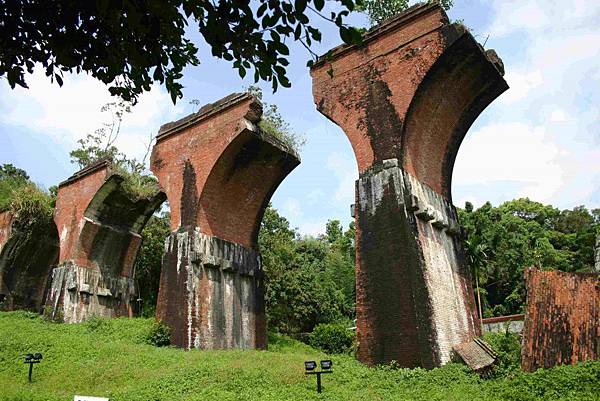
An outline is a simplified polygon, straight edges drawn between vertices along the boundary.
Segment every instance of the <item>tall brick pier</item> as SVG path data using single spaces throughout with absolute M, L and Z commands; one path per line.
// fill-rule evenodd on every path
M 452 204 L 451 191 L 452 170 L 459 147 L 470 125 L 487 105 L 508 88 L 504 80 L 502 63 L 493 50 L 485 51 L 463 25 L 450 23 L 443 9 L 435 4 L 420 4 L 366 33 L 363 46 L 339 46 L 311 68 L 314 99 L 319 111 L 344 129 L 352 145 L 359 166 L 359 179 L 356 184 L 357 270 L 356 274 L 358 355 L 359 360 L 370 365 L 395 361 L 405 367 L 435 367 L 449 361 L 453 346 L 469 340 L 479 332 L 469 272 L 466 266 L 456 211 Z
M 47 297 L 46 306 L 51 308 L 53 316 L 62 317 L 66 323 L 80 322 L 92 316 L 112 317 L 132 315 L 132 299 L 135 295 L 133 267 L 141 242 L 141 232 L 151 215 L 165 201 L 165 194 L 161 192 L 148 199 L 133 199 L 122 186 L 124 178 L 113 171 L 110 160 L 102 160 L 81 170 L 59 185 L 54 218 L 59 233 L 60 245 L 59 266 L 52 271 L 52 282 Z
M 262 105 L 249 94 L 234 94 L 205 106 L 197 112 L 161 127 L 151 158 L 151 168 L 166 192 L 171 209 L 171 224 L 172 232 L 165 245 L 157 309 L 157 317 L 172 328 L 172 343 L 185 348 L 266 348 L 266 325 L 264 312 L 263 273 L 257 246 L 258 233 L 263 214 L 273 193 L 280 183 L 299 163 L 298 155 L 278 139 L 262 131 L 258 125 L 262 115 Z

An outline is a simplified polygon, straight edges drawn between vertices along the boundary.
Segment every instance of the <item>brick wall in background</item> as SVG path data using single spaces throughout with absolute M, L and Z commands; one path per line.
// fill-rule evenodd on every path
M 527 307 L 523 333 L 522 354 L 522 369 L 531 372 L 539 368 L 546 368 L 563 364 L 572 364 L 582 361 L 600 359 L 600 273 L 568 273 L 557 271 L 542 271 L 531 268 L 526 270 L 525 276 L 527 291 Z

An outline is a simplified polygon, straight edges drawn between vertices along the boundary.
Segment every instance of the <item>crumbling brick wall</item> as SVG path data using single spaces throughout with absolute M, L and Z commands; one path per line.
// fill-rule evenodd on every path
M 102 160 L 83 169 L 59 185 L 54 218 L 60 234 L 60 249 L 59 266 L 52 271 L 52 282 L 46 302 L 55 316 L 61 316 L 67 322 L 79 322 L 91 316 L 132 316 L 131 299 L 135 293 L 132 270 L 141 242 L 141 231 L 150 217 L 165 199 L 165 195 L 161 192 L 150 198 L 134 200 L 122 187 L 123 177 L 113 172 L 110 160 Z
M 166 243 L 166 252 L 163 259 L 157 309 L 157 317 L 172 327 L 172 343 L 187 348 L 264 348 L 266 344 L 266 326 L 264 313 L 263 274 L 257 247 L 258 232 L 264 211 L 273 193 L 281 181 L 300 163 L 295 152 L 277 139 L 261 131 L 258 126 L 262 113 L 262 105 L 249 94 L 232 94 L 184 118 L 161 127 L 151 158 L 151 168 L 166 191 L 171 209 L 171 234 Z
M 311 70 L 314 100 L 319 111 L 343 128 L 351 143 L 358 163 L 359 179 L 356 184 L 357 270 L 357 313 L 358 359 L 368 364 L 388 363 L 393 360 L 406 367 L 434 367 L 449 361 L 453 346 L 469 340 L 481 330 L 475 319 L 474 300 L 458 227 L 457 215 L 451 199 L 452 168 L 461 142 L 471 124 L 484 108 L 507 88 L 500 60 L 493 51 L 485 51 L 462 25 L 450 23 L 443 9 L 438 4 L 420 4 L 366 33 L 363 46 L 341 46 L 332 50 L 329 57 L 317 62 Z
M 600 273 L 569 273 L 557 271 L 542 271 L 532 268 L 526 270 L 525 277 L 527 292 L 527 306 L 523 331 L 522 354 L 522 369 L 531 372 L 539 368 L 547 368 L 563 364 L 571 364 L 588 360 L 596 360 L 600 358 Z
M 7 211 L 0 214 L 0 309 L 5 310 L 25 309 L 40 312 L 43 308 L 45 291 L 50 271 L 56 265 L 58 256 L 58 234 L 54 222 L 46 222 L 42 220 L 34 222 L 20 221 L 14 217 L 12 213 Z

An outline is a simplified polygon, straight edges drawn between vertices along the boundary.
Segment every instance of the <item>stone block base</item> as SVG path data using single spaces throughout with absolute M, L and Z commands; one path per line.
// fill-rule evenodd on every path
M 357 333 L 359 345 L 358 356 L 360 361 L 370 365 L 397 362 L 400 366 L 429 368 L 442 365 L 450 360 L 453 346 L 469 341 L 480 332 L 475 317 L 474 300 L 461 242 L 456 210 L 447 200 L 400 168 L 396 159 L 389 159 L 363 173 L 357 182 L 357 284 Z
M 126 277 L 116 276 L 94 269 L 81 267 L 70 263 L 66 263 L 53 270 L 50 287 L 47 296 L 46 307 L 53 318 L 63 320 L 67 323 L 78 323 L 94 316 L 110 318 L 125 316 L 129 317 L 133 316 L 132 302 L 135 298 L 135 287 L 133 279 Z
M 183 348 L 219 349 L 236 348 L 266 348 L 266 328 L 264 312 L 263 277 L 259 254 L 254 250 L 202 233 L 196 228 L 173 232 L 166 240 L 157 309 L 157 317 L 172 328 L 172 343 Z

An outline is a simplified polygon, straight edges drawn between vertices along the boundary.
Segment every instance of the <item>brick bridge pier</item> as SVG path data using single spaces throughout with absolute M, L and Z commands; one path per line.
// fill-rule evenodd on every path
M 311 70 L 314 97 L 318 110 L 342 128 L 351 142 L 359 166 L 359 178 L 356 184 L 357 269 L 356 273 L 358 360 L 370 365 L 395 361 L 404 367 L 434 367 L 449 362 L 453 346 L 468 341 L 481 332 L 477 322 L 472 289 L 461 243 L 461 234 L 451 196 L 452 169 L 460 145 L 469 127 L 486 106 L 509 87 L 504 80 L 502 63 L 493 50 L 485 51 L 463 25 L 450 23 L 443 9 L 435 4 L 422 4 L 411 8 L 404 13 L 368 32 L 362 46 L 341 46 L 332 50 L 329 57 L 317 62 Z
M 276 138 L 262 131 L 258 126 L 262 113 L 262 104 L 249 94 L 233 94 L 215 103 L 204 106 L 196 113 L 161 127 L 151 156 L 151 168 L 166 192 L 171 210 L 171 234 L 166 241 L 162 267 L 157 309 L 157 317 L 172 328 L 172 343 L 187 349 L 194 347 L 206 349 L 225 348 L 266 348 L 266 325 L 264 312 L 263 275 L 257 243 L 259 229 L 263 214 L 273 193 L 280 183 L 299 163 L 299 158 L 295 152 Z
M 110 160 L 102 160 L 81 170 L 59 185 L 54 217 L 59 234 L 60 243 L 59 264 L 52 272 L 52 279 L 46 302 L 54 318 L 59 316 L 69 323 L 80 322 L 92 316 L 112 317 L 132 316 L 132 300 L 136 296 L 132 270 L 141 242 L 141 232 L 152 214 L 165 200 L 165 194 L 161 192 L 150 198 L 133 200 L 122 185 L 124 178 L 113 171 Z

